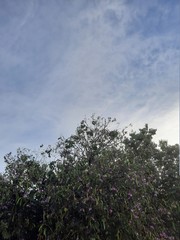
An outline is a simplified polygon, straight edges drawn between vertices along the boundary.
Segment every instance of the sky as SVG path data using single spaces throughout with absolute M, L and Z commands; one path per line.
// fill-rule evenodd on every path
M 157 128 L 156 142 L 162 139 L 167 140 L 169 144 L 179 143 L 179 79 L 180 57 L 180 4 L 179 0 L 50 0 L 0 0 L 0 137 L 0 171 L 3 171 L 5 166 L 3 156 L 10 152 L 16 153 L 18 147 L 36 149 L 42 144 L 46 145 L 55 143 L 60 136 L 68 137 L 73 134 L 80 121 L 86 117 L 90 117 L 93 113 L 105 117 L 115 117 L 123 128 L 131 123 L 134 129 L 143 128 L 146 122 L 152 128 Z

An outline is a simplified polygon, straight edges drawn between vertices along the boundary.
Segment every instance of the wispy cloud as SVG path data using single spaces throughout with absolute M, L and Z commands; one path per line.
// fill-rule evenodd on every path
M 94 113 L 106 116 L 114 116 L 118 118 L 121 124 L 125 126 L 131 123 L 138 126 L 147 122 L 159 128 L 159 138 L 167 138 L 172 144 L 178 141 L 178 120 L 177 116 L 178 110 L 178 60 L 179 56 L 178 27 L 178 1 L 174 0 L 170 3 L 169 1 L 144 1 L 140 0 L 136 1 L 82 1 L 46 1 L 42 4 L 38 1 L 27 2 L 19 0 L 15 4 L 11 2 L 0 2 L 0 33 L 2 37 L 0 43 L 0 116 L 0 133 L 3 137 L 0 141 L 0 149 L 2 149 L 2 155 L 20 146 L 25 146 L 33 148 L 42 142 L 46 144 L 56 140 L 60 134 L 67 135 L 71 134 L 81 119 Z

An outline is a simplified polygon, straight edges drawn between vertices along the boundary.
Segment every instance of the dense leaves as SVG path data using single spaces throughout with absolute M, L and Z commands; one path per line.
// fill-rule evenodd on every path
M 116 120 L 110 118 L 106 119 L 93 116 L 90 120 L 83 120 L 77 128 L 76 133 L 67 139 L 60 137 L 56 145 L 43 150 L 41 154 L 51 157 L 52 161 L 48 163 L 41 163 L 36 156 L 26 149 L 17 151 L 16 157 L 10 153 L 5 156 L 6 168 L 5 173 L 0 175 L 0 239 L 22 240 L 35 239 L 67 239 L 78 240 L 82 239 L 99 240 L 103 239 L 132 240 L 140 239 L 155 240 L 165 239 L 174 240 L 178 239 L 179 215 L 179 186 L 178 165 L 179 145 L 169 146 L 166 141 L 160 141 L 158 147 L 152 140 L 156 133 L 156 129 L 149 129 L 147 124 L 137 133 L 132 131 L 129 135 L 125 130 L 120 131 L 115 126 Z

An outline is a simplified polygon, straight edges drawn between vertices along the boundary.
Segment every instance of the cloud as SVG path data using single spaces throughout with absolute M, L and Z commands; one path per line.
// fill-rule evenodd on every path
M 177 131 L 178 73 L 178 63 L 179 45 L 177 39 L 177 16 L 176 5 L 166 2 L 162 5 L 159 1 L 101 1 L 47 1 L 42 5 L 40 1 L 24 2 L 19 0 L 17 6 L 10 2 L 4 3 L 0 11 L 0 15 L 3 20 L 7 14 L 11 14 L 12 18 L 8 17 L 8 22 L 4 24 L 1 32 L 3 36 L 0 46 L 1 53 L 0 60 L 0 99 L 2 103 L 0 107 L 1 121 L 0 135 L 5 137 L 0 141 L 0 147 L 4 152 L 13 150 L 22 145 L 32 148 L 41 143 L 47 144 L 57 139 L 61 133 L 66 136 L 72 133 L 81 119 L 94 113 L 106 116 L 117 117 L 122 125 L 148 123 L 160 128 L 159 136 L 170 138 L 170 142 L 177 138 Z M 175 126 L 172 131 L 164 129 L 171 129 L 171 125 Z M 172 19 L 172 10 L 175 14 Z

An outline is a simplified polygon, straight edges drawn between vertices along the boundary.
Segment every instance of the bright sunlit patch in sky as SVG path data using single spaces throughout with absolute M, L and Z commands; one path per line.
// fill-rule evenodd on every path
M 150 1 L 138 0 L 105 0 L 101 1 L 89 0 L 65 1 L 47 0 L 43 1 L 39 0 L 26 1 L 20 0 L 12 1 L 0 1 L 0 133 L 1 137 L 0 142 L 1 172 L 4 167 L 3 162 L 3 155 L 11 151 L 15 152 L 18 147 L 36 148 L 41 144 L 52 144 L 61 135 L 67 136 L 73 132 L 79 121 L 93 113 L 97 115 L 116 117 L 123 127 L 131 123 L 136 127 L 143 127 L 146 122 L 151 127 L 157 128 L 157 140 L 162 138 L 168 140 L 170 144 L 178 143 L 179 129 L 179 120 L 178 116 L 179 106 L 178 100 L 179 92 L 179 45 L 180 2 L 176 0 L 169 1 L 155 0 Z

